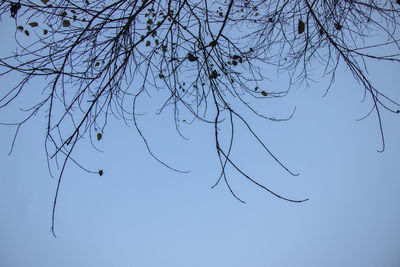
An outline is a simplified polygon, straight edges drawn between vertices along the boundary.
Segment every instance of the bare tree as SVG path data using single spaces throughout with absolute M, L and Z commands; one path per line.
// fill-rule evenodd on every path
M 155 155 L 138 122 L 137 100 L 146 95 L 156 97 L 155 92 L 165 92 L 160 96 L 165 97 L 159 111 L 173 109 L 175 126 L 178 134 L 185 138 L 180 131 L 182 122 L 200 121 L 214 126 L 215 146 L 221 169 L 216 184 L 223 180 L 235 198 L 242 202 L 231 187 L 225 171 L 230 166 L 246 179 L 277 197 L 291 202 L 301 202 L 308 199 L 295 200 L 284 197 L 267 188 L 244 171 L 231 156 L 236 125 L 241 124 L 268 154 L 291 175 L 297 175 L 270 151 L 267 144 L 254 131 L 248 117 L 249 111 L 256 117 L 277 121 L 291 119 L 270 117 L 255 105 L 270 98 L 285 97 L 289 91 L 270 91 L 261 88 L 260 82 L 269 77 L 263 71 L 266 67 L 290 74 L 289 87 L 307 84 L 312 63 L 324 69 L 322 75 L 330 80 L 329 90 L 334 80 L 338 66 L 345 65 L 359 83 L 365 97 L 373 100 L 370 113 L 377 113 L 383 152 L 385 145 L 381 116 L 382 111 L 399 113 L 399 103 L 374 86 L 367 73 L 367 62 L 374 60 L 400 62 L 398 32 L 400 9 L 400 1 L 390 0 L 293 0 L 238 0 L 196 0 L 118 0 L 114 1 L 84 0 L 50 0 L 32 1 L 24 0 L 17 2 L 3 0 L 0 5 L 0 16 L 15 18 L 15 40 L 18 45 L 14 54 L 0 59 L 0 77 L 5 78 L 12 73 L 19 73 L 21 78 L 13 88 L 1 88 L 0 109 L 18 102 L 32 79 L 42 80 L 46 87 L 37 95 L 42 98 L 26 111 L 25 118 L 17 122 L 2 122 L 16 127 L 16 137 L 20 128 L 41 109 L 48 115 L 45 142 L 49 171 L 52 162 L 62 162 L 58 172 L 58 183 L 53 206 L 52 229 L 54 235 L 54 219 L 56 203 L 62 177 L 67 162 L 73 162 L 88 172 L 103 175 L 103 170 L 93 171 L 86 169 L 73 156 L 74 147 L 84 137 L 101 139 L 109 118 L 122 118 L 128 125 L 133 123 L 151 155 L 159 162 L 174 171 L 182 172 Z M 227 145 L 222 145 L 221 138 L 228 140 Z

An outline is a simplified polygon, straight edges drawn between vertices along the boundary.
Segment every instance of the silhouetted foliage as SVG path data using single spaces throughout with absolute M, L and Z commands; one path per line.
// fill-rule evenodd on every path
M 291 119 L 269 117 L 256 107 L 254 103 L 288 95 L 288 90 L 272 91 L 261 87 L 261 81 L 269 77 L 262 69 L 267 66 L 289 74 L 288 87 L 308 82 L 311 64 L 319 64 L 323 70 L 323 76 L 330 79 L 330 88 L 339 65 L 344 64 L 373 103 L 370 111 L 377 114 L 382 140 L 382 152 L 385 145 L 381 119 L 382 110 L 397 113 L 400 105 L 375 87 L 367 74 L 367 62 L 374 60 L 400 62 L 398 32 L 400 4 L 398 0 L 365 1 L 345 0 L 290 0 L 250 1 L 163 0 L 155 1 L 52 0 L 31 1 L 23 0 L 18 2 L 4 1 L 0 4 L 0 16 L 15 18 L 17 47 L 14 54 L 0 59 L 1 77 L 6 78 L 12 73 L 19 73 L 21 78 L 14 88 L 1 88 L 0 109 L 18 101 L 31 79 L 37 79 L 46 84 L 36 94 L 42 99 L 26 111 L 26 117 L 19 122 L 3 124 L 16 125 L 17 131 L 41 109 L 47 113 L 47 126 L 45 140 L 48 163 L 62 161 L 54 204 L 52 229 L 54 234 L 54 212 L 63 172 L 67 162 L 71 161 L 90 173 L 103 175 L 103 170 L 93 171 L 87 170 L 75 160 L 72 153 L 76 144 L 85 136 L 101 138 L 111 115 L 135 126 L 150 153 L 157 161 L 171 169 L 179 172 L 154 154 L 137 121 L 137 100 L 146 95 L 157 98 L 158 92 L 169 92 L 159 111 L 172 107 L 176 129 L 180 136 L 181 122 L 198 120 L 214 126 L 215 146 L 221 169 L 217 184 L 222 180 L 238 200 L 242 201 L 230 186 L 225 170 L 230 166 L 251 182 L 278 197 L 293 202 L 306 201 L 289 199 L 275 193 L 247 174 L 231 156 L 236 125 L 241 124 L 268 154 L 290 174 L 295 175 L 269 150 L 268 146 L 255 132 L 244 112 L 251 111 L 254 116 L 275 121 Z M 228 135 L 228 146 L 221 145 L 221 131 Z M 386 53 L 384 48 L 394 49 L 397 53 Z M 229 128 L 221 125 L 227 120 Z

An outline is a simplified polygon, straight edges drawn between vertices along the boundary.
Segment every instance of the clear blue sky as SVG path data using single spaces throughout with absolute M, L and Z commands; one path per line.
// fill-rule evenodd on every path
M 43 113 L 22 128 L 13 153 L 7 156 L 15 128 L 0 127 L 0 267 L 41 266 L 138 266 L 145 267 L 208 266 L 252 267 L 279 266 L 338 266 L 391 267 L 400 266 L 400 211 L 399 116 L 383 112 L 383 122 L 387 147 L 384 153 L 377 152 L 381 145 L 375 114 L 360 122 L 355 121 L 367 113 L 370 107 L 368 101 L 361 103 L 363 91 L 344 69 L 339 75 L 330 93 L 323 98 L 325 82 L 312 84 L 308 87 L 294 88 L 286 99 L 265 102 L 273 115 L 288 114 L 295 105 L 297 110 L 293 119 L 287 122 L 275 123 L 258 120 L 251 121 L 273 152 L 293 170 L 302 174 L 296 177 L 289 176 L 270 158 L 261 152 L 242 129 L 238 128 L 234 157 L 240 161 L 243 168 L 259 181 L 279 193 L 292 198 L 311 198 L 307 203 L 295 204 L 279 200 L 249 183 L 232 170 L 228 173 L 235 192 L 248 203 L 243 205 L 233 198 L 223 184 L 210 190 L 218 176 L 218 165 L 213 136 L 213 128 L 198 122 L 182 130 L 191 139 L 185 142 L 177 137 L 169 111 L 158 117 L 149 112 L 141 122 L 158 156 L 175 166 L 192 171 L 188 174 L 179 174 L 166 169 L 150 157 L 133 127 L 127 129 L 121 121 L 110 121 L 99 146 L 104 153 L 95 152 L 88 144 L 83 144 L 74 154 L 92 169 L 104 169 L 104 176 L 90 175 L 70 164 L 65 173 L 59 197 L 56 215 L 56 239 L 50 232 L 52 204 L 57 181 L 49 177 L 45 160 L 44 141 L 45 124 Z M 391 96 L 400 100 L 398 65 L 375 63 L 370 68 L 371 78 Z M 3 20 L 0 27 L 3 38 L 12 38 L 12 26 Z M 285 76 L 264 85 L 276 88 L 286 88 Z M 0 112 L 0 121 L 10 121 L 17 114 Z M 43 85 L 32 83 L 30 88 L 35 95 L 43 89 Z M 8 40 L 7 47 L 13 47 Z

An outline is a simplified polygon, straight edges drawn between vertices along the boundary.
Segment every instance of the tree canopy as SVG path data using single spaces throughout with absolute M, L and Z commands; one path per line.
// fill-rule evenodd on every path
M 381 138 L 382 152 L 385 148 L 384 133 L 381 117 L 383 112 L 399 113 L 400 104 L 374 85 L 368 74 L 368 65 L 375 60 L 400 63 L 399 44 L 400 0 L 344 0 L 273 0 L 269 1 L 197 0 L 121 0 L 117 1 L 81 0 L 68 0 L 13 1 L 3 0 L 0 4 L 0 15 L 3 20 L 9 17 L 15 20 L 16 52 L 0 59 L 0 78 L 5 79 L 14 72 L 21 78 L 10 88 L 1 88 L 0 108 L 4 109 L 12 103 L 23 106 L 19 101 L 33 79 L 42 81 L 44 88 L 36 88 L 39 100 L 25 110 L 25 116 L 21 121 L 0 123 L 16 127 L 16 137 L 20 128 L 41 110 L 47 114 L 45 146 L 50 171 L 52 163 L 62 160 L 62 164 L 56 172 L 59 178 L 54 204 L 55 209 L 61 180 L 67 162 L 73 162 L 87 172 L 103 175 L 103 170 L 89 170 L 74 158 L 74 147 L 82 138 L 90 138 L 94 144 L 102 138 L 109 120 L 113 118 L 123 119 L 127 125 L 134 125 L 153 158 L 173 171 L 184 172 L 153 153 L 150 142 L 142 132 L 137 119 L 141 112 L 137 107 L 138 99 L 148 96 L 162 100 L 158 113 L 173 109 L 173 120 L 178 134 L 185 139 L 180 128 L 197 120 L 214 126 L 215 147 L 221 168 L 216 184 L 223 180 L 233 196 L 242 201 L 230 186 L 225 170 L 230 166 L 246 179 L 279 198 L 299 203 L 308 199 L 291 199 L 275 193 L 240 168 L 240 164 L 230 157 L 234 141 L 235 126 L 241 124 L 267 153 L 291 175 L 296 175 L 268 147 L 268 143 L 261 139 L 253 129 L 248 114 L 267 120 L 278 121 L 290 119 L 295 112 L 288 116 L 279 118 L 265 114 L 258 103 L 286 96 L 292 87 L 307 85 L 315 68 L 319 68 L 318 74 L 329 81 L 328 91 L 333 83 L 339 66 L 344 66 L 360 84 L 359 90 L 364 90 L 364 99 L 371 99 L 372 107 L 367 115 L 376 114 Z M 288 89 L 272 90 L 262 87 L 261 82 L 270 78 L 269 70 L 288 75 Z M 54 234 L 54 212 L 53 208 L 53 230 Z

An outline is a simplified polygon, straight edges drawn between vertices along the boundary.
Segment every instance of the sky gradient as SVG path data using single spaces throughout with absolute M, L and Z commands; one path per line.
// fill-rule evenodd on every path
M 0 153 L 0 267 L 41 266 L 139 266 L 143 267 L 168 266 L 249 266 L 253 267 L 274 266 L 282 267 L 297 266 L 336 266 L 393 267 L 400 266 L 400 212 L 399 115 L 383 112 L 383 122 L 386 144 L 385 152 L 377 153 L 381 146 L 377 118 L 374 114 L 362 121 L 356 121 L 367 113 L 371 106 L 367 100 L 362 104 L 363 91 L 344 67 L 338 74 L 334 85 L 325 98 L 326 81 L 296 88 L 284 99 L 266 101 L 266 109 L 275 115 L 287 115 L 296 106 L 295 116 L 290 121 L 277 123 L 256 119 L 250 121 L 270 149 L 292 170 L 301 174 L 295 177 L 289 175 L 259 148 L 239 124 L 235 135 L 237 144 L 232 155 L 255 179 L 283 196 L 297 199 L 310 198 L 307 202 L 297 204 L 280 200 L 250 183 L 233 170 L 228 170 L 230 182 L 236 193 L 248 203 L 242 204 L 232 197 L 223 183 L 210 190 L 220 174 L 212 126 L 197 122 L 182 129 L 190 141 L 181 140 L 175 131 L 170 109 L 159 117 L 150 112 L 139 121 L 157 155 L 175 167 L 191 170 L 189 174 L 180 174 L 169 170 L 152 159 L 134 128 L 125 127 L 122 121 L 111 120 L 98 146 L 104 153 L 94 151 L 87 140 L 75 150 L 75 156 L 91 169 L 104 169 L 104 176 L 87 174 L 70 163 L 64 174 L 56 212 L 56 239 L 51 235 L 51 211 L 57 180 L 49 177 L 44 148 L 45 119 L 43 112 L 21 129 L 12 154 L 8 155 L 15 128 L 1 126 Z M 394 99 L 400 99 L 398 65 L 377 63 L 371 65 L 369 70 L 372 80 Z M 2 20 L 0 29 L 4 36 L 11 36 L 4 46 L 10 48 L 13 35 L 12 25 Z M 287 88 L 287 77 L 283 76 L 265 83 L 266 87 Z M 0 122 L 11 122 L 18 114 L 1 111 Z M 43 85 L 32 82 L 28 95 L 41 92 Z

